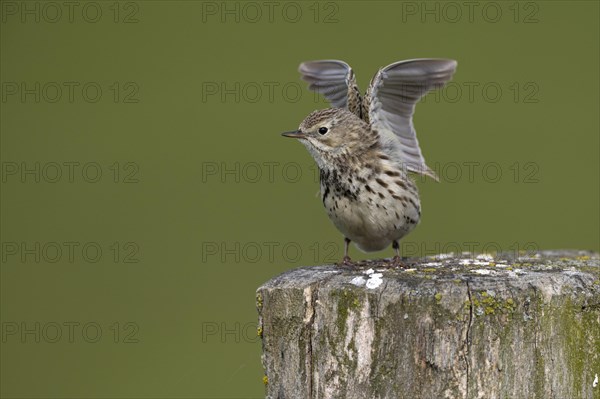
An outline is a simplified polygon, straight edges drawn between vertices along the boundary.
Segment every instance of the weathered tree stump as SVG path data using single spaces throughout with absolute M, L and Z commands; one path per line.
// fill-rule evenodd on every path
M 268 398 L 405 398 L 409 399 L 468 398 L 551 399 L 600 398 L 600 261 L 597 253 L 577 251 L 545 251 L 527 256 L 447 255 L 407 261 L 408 269 L 391 268 L 383 261 L 370 261 L 354 267 L 327 266 L 307 267 L 290 270 L 266 283 L 256 291 Z

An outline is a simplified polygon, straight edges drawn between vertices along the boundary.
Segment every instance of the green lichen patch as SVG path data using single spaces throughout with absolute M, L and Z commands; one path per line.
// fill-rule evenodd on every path
M 564 348 L 554 348 L 566 355 L 566 368 L 568 368 L 573 379 L 572 386 L 576 397 L 586 397 L 585 393 L 589 387 L 594 377 L 594 370 L 600 369 L 600 352 L 591 348 L 600 348 L 600 326 L 597 321 L 600 314 L 597 310 L 587 311 L 582 311 L 581 303 L 573 301 L 571 295 L 564 295 L 560 301 L 549 304 L 541 304 L 545 317 L 539 320 L 542 324 L 540 330 L 543 340 L 547 331 L 558 331 L 563 339 L 559 341 Z M 594 300 L 600 300 L 597 296 Z
M 344 336 L 346 328 L 346 323 L 349 313 L 359 308 L 360 304 L 359 298 L 357 294 L 353 290 L 349 289 L 344 289 L 342 290 L 334 291 L 330 294 L 337 302 L 337 317 L 336 324 L 339 332 Z
M 263 304 L 263 300 L 262 295 L 261 293 L 257 293 L 256 296 L 256 306 L 259 312 L 262 310 Z
M 514 312 L 516 308 L 516 305 L 513 299 L 511 298 L 507 298 L 504 304 L 504 309 L 508 310 L 510 312 Z
M 472 293 L 472 301 L 465 301 L 464 307 L 473 305 L 475 315 L 479 316 L 484 315 L 493 315 L 497 313 L 505 314 L 514 312 L 516 308 L 516 304 L 512 298 L 503 299 L 486 291 Z

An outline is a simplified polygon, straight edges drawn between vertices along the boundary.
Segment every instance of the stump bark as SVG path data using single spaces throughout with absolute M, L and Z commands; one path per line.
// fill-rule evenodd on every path
M 525 255 L 445 255 L 404 261 L 408 268 L 391 267 L 385 260 L 367 262 L 351 267 L 332 265 L 300 268 L 288 271 L 266 283 L 258 289 L 259 333 L 262 337 L 266 389 L 268 398 L 396 398 L 418 399 L 459 398 L 600 399 L 600 261 L 597 253 L 578 251 L 544 251 Z

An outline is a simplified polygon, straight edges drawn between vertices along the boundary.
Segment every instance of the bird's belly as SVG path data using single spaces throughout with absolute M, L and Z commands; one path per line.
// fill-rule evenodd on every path
M 356 244 L 359 249 L 368 252 L 383 250 L 394 241 L 402 238 L 416 227 L 419 221 L 419 211 L 408 200 L 402 201 L 387 195 L 382 198 L 377 195 L 375 197 L 366 191 L 354 198 L 350 198 L 342 196 L 330 195 L 323 200 L 324 205 L 329 217 L 339 231 Z M 418 196 L 414 201 L 418 203 Z

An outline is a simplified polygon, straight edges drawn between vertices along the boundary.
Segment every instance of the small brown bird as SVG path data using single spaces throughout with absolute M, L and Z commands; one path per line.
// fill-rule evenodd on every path
M 310 83 L 310 89 L 324 95 L 334 108 L 315 111 L 305 118 L 296 131 L 286 132 L 282 136 L 300 139 L 314 158 L 320 170 L 320 188 L 322 201 L 330 219 L 345 238 L 344 264 L 351 264 L 347 246 L 352 240 L 361 251 L 369 252 L 382 250 L 391 243 L 395 251 L 394 263 L 400 265 L 399 240 L 414 229 L 420 220 L 421 210 L 417 188 L 408 172 L 426 175 L 438 180 L 436 174 L 426 165 L 419 146 L 412 120 L 416 103 L 430 90 L 441 87 L 452 78 L 457 65 L 457 61 L 444 59 L 415 59 L 397 62 L 379 70 L 372 80 L 363 99 L 357 86 L 352 69 L 343 61 L 331 60 L 304 62 L 299 67 L 302 78 Z

